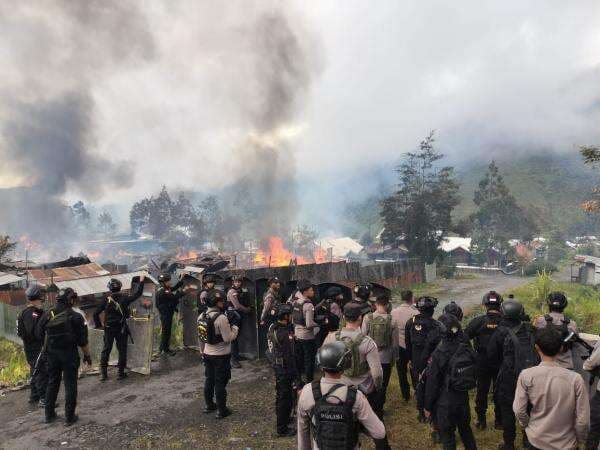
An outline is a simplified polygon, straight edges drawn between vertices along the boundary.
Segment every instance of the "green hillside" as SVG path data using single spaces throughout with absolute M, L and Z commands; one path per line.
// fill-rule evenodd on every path
M 590 217 L 579 209 L 580 203 L 587 198 L 594 187 L 600 185 L 600 169 L 597 170 L 584 166 L 577 151 L 562 155 L 543 154 L 500 159 L 496 161 L 508 187 L 522 206 L 533 209 L 540 228 L 544 232 L 557 226 L 562 230 L 577 233 L 583 231 L 584 224 L 587 232 L 593 232 L 597 227 L 598 220 Z M 473 195 L 487 169 L 487 163 L 477 163 L 458 171 L 461 187 L 462 202 L 456 210 L 456 218 L 462 218 L 467 216 L 474 210 Z

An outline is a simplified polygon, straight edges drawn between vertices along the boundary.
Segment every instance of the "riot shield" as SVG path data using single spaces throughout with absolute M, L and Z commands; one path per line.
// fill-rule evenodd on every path
M 185 285 L 192 289 L 180 300 L 179 307 L 179 316 L 182 324 L 183 342 L 183 347 L 198 350 L 200 349 L 200 344 L 198 339 L 197 322 L 197 304 L 201 289 L 201 282 L 196 278 L 186 275 L 183 280 Z

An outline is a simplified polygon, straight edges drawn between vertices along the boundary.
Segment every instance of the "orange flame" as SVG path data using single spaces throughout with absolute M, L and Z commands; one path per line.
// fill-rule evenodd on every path
M 198 254 L 196 251 L 192 250 L 184 251 L 183 249 L 179 249 L 176 258 L 179 260 L 197 259 L 198 258 Z
M 287 266 L 293 264 L 306 264 L 327 262 L 327 253 L 322 249 L 318 247 L 313 253 L 312 258 L 296 255 L 287 249 L 280 237 L 273 236 L 268 238 L 268 248 L 259 250 L 254 258 L 255 265 L 259 266 L 276 267 Z
M 100 258 L 102 256 L 101 252 L 97 251 L 89 251 L 91 252 L 87 252 L 87 254 L 88 258 L 92 260 Z

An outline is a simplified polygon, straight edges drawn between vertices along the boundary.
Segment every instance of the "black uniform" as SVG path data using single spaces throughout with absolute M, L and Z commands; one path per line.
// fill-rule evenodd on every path
M 183 283 L 179 282 L 172 288 L 161 286 L 157 293 L 156 305 L 160 315 L 162 332 L 161 336 L 160 351 L 169 353 L 173 319 L 174 314 L 178 309 L 179 299 L 186 295 L 186 292 L 181 289 L 183 287 Z
M 143 294 L 143 283 L 138 283 L 136 289 L 129 295 L 120 292 L 112 293 L 106 298 L 102 302 L 94 314 L 94 320 L 97 328 L 101 328 L 100 315 L 103 311 L 105 312 L 104 345 L 101 355 L 100 364 L 101 370 L 105 371 L 108 365 L 109 357 L 113 347 L 113 342 L 116 342 L 117 350 L 119 354 L 118 365 L 119 373 L 124 373 L 127 363 L 127 341 L 129 334 L 129 330 L 127 324 L 127 320 L 130 316 L 129 306 Z
M 64 379 L 65 393 L 65 414 L 67 421 L 74 419 L 77 396 L 77 378 L 80 361 L 78 347 L 85 347 L 88 343 L 88 330 L 82 315 L 74 312 L 71 307 L 59 302 L 57 306 L 44 314 L 38 323 L 37 334 L 39 340 L 47 339 L 47 346 L 48 372 L 49 376 L 46 394 L 46 404 L 45 411 L 47 420 L 55 415 L 55 405 L 60 386 L 61 379 Z
M 505 447 L 513 448 L 516 437 L 516 419 L 512 407 L 514 399 L 518 374 L 514 368 L 515 354 L 514 346 L 510 344 L 509 329 L 515 329 L 520 326 L 529 333 L 534 334 L 535 330 L 529 323 L 514 319 L 505 318 L 500 323 L 496 331 L 492 336 L 488 345 L 487 352 L 488 359 L 499 362 L 499 370 L 494 393 L 497 404 L 500 407 L 503 430 L 503 436 Z
M 17 322 L 17 334 L 23 341 L 24 350 L 30 369 L 31 382 L 30 383 L 30 403 L 35 403 L 39 401 L 44 401 L 45 397 L 48 379 L 47 362 L 45 355 L 40 356 L 44 342 L 36 336 L 36 331 L 37 325 L 42 316 L 44 311 L 32 305 L 25 308 L 18 317 Z M 36 363 L 38 363 L 37 371 L 35 371 Z M 38 357 L 40 358 L 39 364 Z
M 457 391 L 448 386 L 448 372 L 450 360 L 457 350 L 461 341 L 461 337 L 457 336 L 452 338 L 448 337 L 443 339 L 432 355 L 427 371 L 427 376 L 424 405 L 426 410 L 435 412 L 434 422 L 439 431 L 444 450 L 456 450 L 455 430 L 458 430 L 466 450 L 473 450 L 477 449 L 475 439 L 470 424 L 470 411 L 468 391 Z
M 238 361 L 240 360 L 239 345 L 239 341 L 242 331 L 245 314 L 249 311 L 249 301 L 247 289 L 231 287 L 228 293 L 226 305 L 226 313 L 231 325 L 234 325 L 238 327 L 238 337 L 231 343 L 232 349 L 231 356 L 233 360 Z M 240 308 L 236 308 L 234 304 L 229 299 L 230 294 L 236 295 L 238 302 L 244 310 Z
M 271 325 L 268 334 L 268 340 L 272 355 L 272 365 L 274 370 L 276 383 L 276 402 L 275 407 L 276 411 L 277 423 L 276 427 L 279 434 L 284 434 L 288 431 L 294 402 L 294 386 L 300 386 L 300 375 L 297 369 L 295 354 L 294 341 L 294 333 L 292 325 L 283 325 L 276 322 Z
M 318 303 L 315 309 L 315 319 L 320 326 L 319 331 L 316 337 L 317 346 L 318 348 L 322 346 L 325 339 L 330 332 L 339 330 L 340 318 L 332 312 L 331 307 L 335 300 L 331 299 L 325 299 Z
M 500 365 L 498 360 L 489 358 L 487 354 L 487 347 L 491 338 L 501 321 L 501 313 L 497 310 L 490 310 L 484 315 L 474 318 L 467 326 L 464 331 L 466 340 L 473 340 L 474 348 L 477 354 L 477 385 L 476 404 L 475 409 L 478 416 L 478 423 L 483 426 L 486 422 L 486 414 L 488 403 L 488 395 L 492 383 L 495 383 Z M 494 395 L 495 411 L 495 421 L 497 425 L 501 425 L 501 412 Z

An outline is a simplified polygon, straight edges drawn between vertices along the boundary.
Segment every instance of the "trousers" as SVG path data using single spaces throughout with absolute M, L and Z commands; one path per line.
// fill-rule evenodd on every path
M 56 401 L 60 387 L 61 379 L 64 383 L 65 393 L 65 415 L 66 419 L 72 418 L 75 414 L 77 399 L 77 379 L 80 360 L 77 349 L 71 350 L 48 351 L 48 383 L 46 393 L 46 402 L 45 411 L 46 417 L 50 417 L 54 415 Z
M 396 368 L 398 376 L 400 388 L 402 395 L 403 399 L 407 401 L 410 399 L 410 386 L 408 378 L 409 376 L 408 361 L 409 363 L 408 354 L 405 348 L 399 346 L 399 357 L 396 363 Z M 411 376 L 412 379 L 412 373 Z
M 315 360 L 317 348 L 316 347 L 316 341 L 313 339 L 308 340 L 296 339 L 295 344 L 296 362 L 299 372 L 305 374 L 305 383 L 310 383 L 314 380 Z
M 162 331 L 161 335 L 160 350 L 165 352 L 170 351 L 170 344 L 172 329 L 174 311 L 169 311 L 160 314 L 161 325 Z
M 40 359 L 37 372 L 34 374 L 36 364 L 38 360 L 41 350 L 38 346 L 33 347 L 29 346 L 25 346 L 24 350 L 28 364 L 30 368 L 30 374 L 31 378 L 30 385 L 30 402 L 34 403 L 39 401 L 45 399 L 48 380 L 47 358 L 43 355 Z
M 276 370 L 275 377 L 276 400 L 275 404 L 276 416 L 276 428 L 278 433 L 285 433 L 288 429 L 290 423 L 292 410 L 293 410 L 294 398 L 293 384 L 294 380 L 293 376 L 283 373 L 278 373 Z
M 514 399 L 514 389 L 506 389 L 499 386 L 498 391 L 496 396 L 497 400 L 497 406 L 499 406 L 503 429 L 503 438 L 504 442 L 508 447 L 513 446 L 516 438 L 516 418 L 512 407 Z
M 445 402 L 437 405 L 436 412 L 436 423 L 439 432 L 442 445 L 444 450 L 455 450 L 457 447 L 455 432 L 457 429 L 466 450 L 476 450 L 477 448 L 474 435 L 470 425 L 470 409 L 468 396 L 459 401 Z
M 488 406 L 488 397 L 491 386 L 494 384 L 498 374 L 498 370 L 489 368 L 479 367 L 477 375 L 477 388 L 475 409 L 480 423 L 486 423 L 486 414 Z M 495 408 L 494 406 L 495 420 L 497 423 L 501 423 L 501 413 L 500 408 L 497 403 L 497 397 L 495 394 L 493 397 Z
M 588 437 L 586 444 L 586 450 L 597 450 L 600 443 L 600 392 L 596 392 L 590 403 L 590 429 Z
M 238 335 L 236 339 L 235 340 L 231 342 L 231 358 L 237 361 L 239 361 L 240 357 L 239 348 L 239 339 L 241 335 L 242 331 L 243 323 L 243 318 L 236 324 L 238 327 Z
M 113 347 L 113 343 L 116 343 L 118 354 L 118 368 L 121 373 L 125 370 L 127 363 L 127 343 L 128 335 L 121 332 L 121 327 L 113 328 L 106 328 L 104 332 L 104 345 L 101 354 L 100 363 L 100 367 L 104 368 L 108 367 L 109 358 Z
M 387 390 L 391 376 L 392 370 L 392 364 L 391 363 L 387 364 L 382 364 L 383 374 L 382 386 L 380 391 L 378 391 L 378 397 L 376 405 L 376 409 L 374 411 L 381 420 L 383 416 L 383 412 L 386 400 Z
M 226 408 L 227 398 L 227 392 L 226 387 L 231 377 L 231 368 L 230 361 L 231 355 L 221 355 L 217 356 L 204 354 L 203 359 L 205 370 L 205 377 L 204 392 L 205 404 L 208 406 L 216 405 L 219 411 L 223 412 Z

